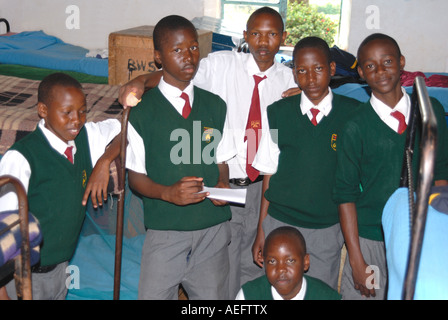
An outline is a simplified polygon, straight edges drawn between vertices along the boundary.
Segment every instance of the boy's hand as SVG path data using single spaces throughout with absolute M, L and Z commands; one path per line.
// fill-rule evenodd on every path
M 200 202 L 204 200 L 209 194 L 208 192 L 201 192 L 203 189 L 203 178 L 197 177 L 184 177 L 174 184 L 167 188 L 167 191 L 165 195 L 164 200 L 181 206 Z
M 81 203 L 85 206 L 87 203 L 90 194 L 92 202 L 94 208 L 96 208 L 103 205 L 103 200 L 106 201 L 107 199 L 107 191 L 110 174 L 109 170 L 110 168 L 110 163 L 107 161 L 103 161 L 100 159 L 95 166 L 89 178 L 84 195 Z
M 257 234 L 252 247 L 253 260 L 256 264 L 262 268 L 263 268 L 263 263 L 264 259 L 263 258 L 263 249 L 265 240 L 265 236 L 264 231 L 262 228 L 258 228 Z
M 353 266 L 351 262 L 352 270 L 352 274 L 354 283 L 354 287 L 355 289 L 360 291 L 361 295 L 367 297 L 367 298 L 371 297 L 375 297 L 375 290 L 373 287 L 373 283 L 371 289 L 369 289 L 367 284 L 369 280 L 369 277 L 373 274 L 366 273 L 368 266 L 365 262 L 357 264 L 353 263 Z
M 210 198 L 210 199 L 215 206 L 223 206 L 227 204 L 228 202 L 229 201 L 214 199 Z M 228 182 L 225 182 L 219 181 L 215 187 L 216 188 L 223 188 L 230 189 L 230 186 Z
M 301 93 L 303 91 L 298 87 L 294 87 L 296 88 L 291 88 L 287 90 L 282 93 L 282 98 L 284 98 L 296 95 Z
M 139 81 L 135 81 L 131 80 L 131 81 L 127 83 L 120 87 L 119 94 L 119 103 L 122 104 L 124 109 L 135 106 L 140 101 L 145 89 L 143 84 Z

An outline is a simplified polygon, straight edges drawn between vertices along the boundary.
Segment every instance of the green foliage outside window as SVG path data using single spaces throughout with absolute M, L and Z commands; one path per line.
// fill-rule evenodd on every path
M 331 48 L 334 44 L 334 39 L 338 29 L 338 23 L 334 21 L 324 14 L 319 12 L 317 8 L 304 3 L 289 2 L 287 14 L 286 25 L 287 37 L 284 44 L 288 46 L 293 46 L 301 39 L 308 36 L 317 36 L 325 40 Z

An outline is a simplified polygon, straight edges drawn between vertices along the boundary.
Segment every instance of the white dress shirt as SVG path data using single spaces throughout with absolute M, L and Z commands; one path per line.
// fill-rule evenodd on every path
M 289 300 L 304 300 L 305 295 L 307 287 L 307 283 L 305 278 L 303 276 L 302 281 L 302 285 L 300 291 L 291 299 Z M 273 300 L 284 300 L 283 298 L 276 290 L 272 285 L 271 287 L 271 291 L 273 298 Z M 235 299 L 236 300 L 245 300 L 244 292 L 241 288 Z
M 228 122 L 234 138 L 237 151 L 237 155 L 228 161 L 229 167 L 229 178 L 245 178 L 247 175 L 245 171 L 247 147 L 244 137 L 248 118 L 254 85 L 253 75 L 266 76 L 268 77 L 259 83 L 260 103 L 262 118 L 262 126 L 263 132 L 268 128 L 268 124 L 266 110 L 267 106 L 280 99 L 283 92 L 290 88 L 298 86 L 294 81 L 292 69 L 276 61 L 269 69 L 261 73 L 252 55 L 247 53 L 231 51 L 218 51 L 210 54 L 201 60 L 198 71 L 193 80 L 195 85 L 218 95 L 226 101 Z M 221 151 L 228 156 L 231 152 Z M 230 143 L 226 146 L 233 146 Z
M 398 132 L 398 128 L 399 122 L 395 117 L 391 116 L 391 112 L 397 111 L 401 112 L 405 117 L 406 124 L 409 124 L 410 110 L 411 103 L 410 98 L 404 88 L 401 88 L 402 92 L 403 92 L 403 96 L 394 108 L 392 109 L 381 101 L 372 93 L 371 97 L 370 102 L 373 108 L 383 122 L 389 126 L 394 131 Z

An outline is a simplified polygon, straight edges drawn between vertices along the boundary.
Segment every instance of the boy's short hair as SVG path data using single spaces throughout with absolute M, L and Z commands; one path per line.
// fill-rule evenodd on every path
M 283 226 L 277 228 L 270 232 L 268 236 L 266 237 L 264 246 L 263 251 L 263 255 L 266 255 L 267 251 L 267 248 L 269 244 L 273 238 L 279 235 L 285 235 L 294 237 L 297 239 L 297 243 L 303 248 L 303 253 L 306 254 L 306 242 L 303 236 L 299 230 L 293 227 L 289 226 Z
M 194 31 L 197 36 L 197 31 L 195 27 L 192 22 L 185 18 L 181 16 L 177 15 L 171 15 L 163 18 L 157 23 L 155 27 L 153 32 L 153 36 L 154 50 L 161 50 L 161 44 L 167 33 L 176 31 L 180 29 L 190 29 Z
M 43 79 L 39 85 L 38 90 L 38 102 L 44 103 L 48 106 L 51 102 L 52 98 L 51 93 L 52 88 L 55 86 L 70 87 L 74 87 L 82 90 L 82 86 L 78 80 L 67 74 L 63 73 L 54 73 L 47 76 Z
M 272 15 L 276 17 L 280 20 L 282 28 L 281 31 L 282 33 L 284 30 L 284 22 L 282 17 L 279 12 L 274 9 L 270 7 L 264 6 L 266 7 L 262 7 L 253 12 L 248 19 L 246 24 L 246 28 L 247 30 L 249 25 L 258 15 L 263 14 L 268 14 Z
M 331 53 L 329 46 L 327 42 L 321 38 L 313 36 L 309 36 L 311 37 L 306 37 L 298 41 L 295 46 L 293 52 L 293 62 L 295 62 L 295 57 L 297 52 L 302 49 L 305 48 L 316 48 L 321 50 L 325 55 L 329 64 L 333 61 Z
M 368 44 L 370 42 L 374 40 L 385 40 L 389 41 L 396 47 L 398 54 L 399 57 L 401 57 L 401 51 L 399 46 L 396 40 L 393 38 L 385 34 L 381 33 L 375 33 L 366 37 L 361 43 L 359 47 L 357 53 L 357 57 L 359 61 L 359 56 L 362 48 Z

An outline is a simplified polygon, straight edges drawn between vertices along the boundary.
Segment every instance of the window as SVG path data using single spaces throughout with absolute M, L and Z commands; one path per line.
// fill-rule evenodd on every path
M 286 20 L 287 4 L 288 0 L 261 0 L 257 1 L 245 0 L 221 0 L 221 18 L 226 26 L 231 26 L 237 31 L 245 30 L 246 24 L 248 18 L 252 12 L 260 7 L 267 6 L 271 7 L 275 9 L 280 13 L 284 20 Z

